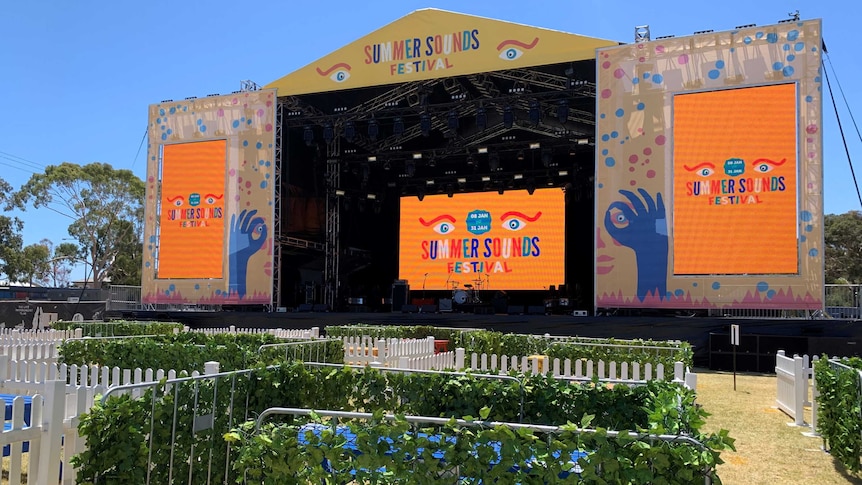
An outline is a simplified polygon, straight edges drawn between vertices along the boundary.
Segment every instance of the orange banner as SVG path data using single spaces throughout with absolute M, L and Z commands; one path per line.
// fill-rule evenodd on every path
M 796 84 L 775 85 L 677 95 L 673 100 L 674 177 L 673 269 L 676 275 L 710 274 L 794 274 L 799 272 L 797 241 L 797 148 L 796 131 L 797 121 Z
M 426 196 L 422 202 L 415 197 L 401 198 L 399 277 L 408 281 L 413 288 L 433 290 L 469 288 L 480 290 L 540 290 L 565 283 L 565 216 L 564 193 L 557 189 L 538 189 L 531 195 L 525 190 L 496 193 L 480 193 Z
M 161 209 L 159 219 L 159 242 L 157 278 L 223 278 L 224 210 L 226 147 L 226 140 L 171 144 L 163 147 L 161 194 Z

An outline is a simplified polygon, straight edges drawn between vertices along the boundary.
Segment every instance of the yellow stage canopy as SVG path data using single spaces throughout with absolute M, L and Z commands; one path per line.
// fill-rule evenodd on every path
M 435 9 L 421 9 L 413 12 L 312 63 L 265 86 L 267 88 L 277 88 L 279 96 L 295 95 L 357 88 L 455 76 L 566 62 L 594 59 L 596 49 L 618 45 L 617 42 Z

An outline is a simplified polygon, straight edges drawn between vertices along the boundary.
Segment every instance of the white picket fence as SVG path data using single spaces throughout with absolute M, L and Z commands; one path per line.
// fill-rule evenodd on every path
M 221 328 L 202 328 L 192 329 L 188 327 L 184 327 L 184 331 L 191 332 L 203 333 L 207 335 L 226 334 L 254 334 L 269 334 L 282 339 L 315 339 L 320 338 L 320 327 L 313 327 L 309 329 L 270 329 L 248 328 L 239 328 L 232 326 Z
M 665 380 L 669 378 L 691 389 L 696 389 L 697 375 L 686 368 L 683 362 L 676 362 L 672 374 L 667 373 L 661 363 L 654 366 L 650 363 L 628 362 L 609 362 L 580 359 L 573 361 L 569 359 L 561 360 L 557 358 L 551 359 L 547 356 L 499 356 L 495 354 L 483 354 L 471 353 L 468 358 L 463 347 L 450 351 L 428 356 L 410 357 L 402 357 L 398 362 L 398 369 L 435 370 L 453 369 L 459 371 L 471 371 L 487 373 L 506 374 L 511 371 L 532 374 L 550 374 L 559 379 L 589 380 L 595 377 L 601 380 L 620 382 L 641 383 L 652 380 Z
M 804 406 L 812 406 L 812 420 L 810 427 L 812 431 L 816 430 L 817 408 L 816 398 L 817 394 L 816 385 L 814 378 L 813 366 L 819 357 L 811 358 L 807 355 L 790 357 L 786 356 L 785 351 L 779 350 L 776 355 L 776 364 L 775 369 L 777 380 L 777 391 L 776 404 L 778 409 L 782 411 L 794 420 L 793 425 L 803 427 L 809 427 L 804 418 Z
M 110 388 L 123 385 L 158 381 L 165 377 L 172 380 L 183 373 L 174 370 L 126 369 L 99 367 L 55 365 L 42 362 L 13 361 L 3 355 L 0 359 L 0 393 L 20 396 L 33 395 L 30 426 L 22 426 L 17 420 L 23 419 L 23 397 L 16 397 L 20 410 L 16 411 L 17 402 L 13 404 L 13 421 L 0 436 L 0 445 L 15 443 L 10 450 L 10 460 L 20 463 L 23 450 L 20 443 L 29 442 L 29 470 L 23 470 L 28 476 L 28 483 L 43 483 L 33 481 L 37 476 L 59 476 L 59 464 L 62 460 L 63 475 L 60 484 L 70 485 L 75 483 L 76 470 L 69 461 L 71 457 L 84 451 L 84 443 L 77 433 L 77 428 L 81 415 L 91 409 L 96 395 L 103 394 Z M 37 412 L 50 413 L 53 422 L 62 424 L 50 428 L 37 417 Z M 46 445 L 40 444 L 40 440 L 51 440 L 50 451 L 55 449 L 53 441 L 58 435 L 62 446 L 46 455 Z M 214 374 L 219 372 L 219 363 L 211 362 L 206 365 L 205 373 Z M 20 478 L 20 471 L 10 474 Z M 136 396 L 141 390 L 133 390 L 132 394 Z M 195 376 L 200 374 L 196 371 L 190 374 Z M 56 463 L 56 472 L 51 468 Z
M 4 328 L 0 328 L 0 346 L 9 345 L 18 345 L 34 343 L 51 343 L 49 342 L 60 343 L 71 338 L 80 338 L 84 335 L 81 329 L 69 330 L 24 330 Z
M 422 339 L 374 339 L 369 336 L 347 336 L 342 339 L 344 343 L 344 364 L 359 365 L 377 365 L 385 367 L 394 367 L 401 363 L 401 358 L 412 358 L 433 356 L 435 352 L 435 340 L 433 336 Z

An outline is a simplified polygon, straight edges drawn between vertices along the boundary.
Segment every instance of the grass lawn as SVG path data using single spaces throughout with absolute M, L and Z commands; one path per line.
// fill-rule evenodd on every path
M 787 425 L 794 421 L 776 408 L 776 377 L 772 375 L 737 374 L 737 387 L 733 391 L 733 373 L 698 370 L 697 400 L 711 415 L 707 420 L 705 431 L 728 429 L 731 437 L 735 439 L 736 452 L 721 452 L 724 463 L 718 467 L 718 474 L 725 485 L 777 484 L 813 484 L 824 485 L 853 483 L 862 485 L 862 477 L 848 475 L 841 464 L 822 449 L 823 442 L 821 438 L 805 437 L 802 432 L 811 430 Z M 806 408 L 806 424 L 811 422 L 811 408 Z

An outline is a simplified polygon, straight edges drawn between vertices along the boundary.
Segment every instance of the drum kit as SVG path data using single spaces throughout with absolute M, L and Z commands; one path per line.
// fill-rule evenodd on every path
M 451 281 L 452 298 L 455 303 L 460 305 L 471 304 L 477 304 L 481 303 L 480 292 L 484 282 L 482 279 L 478 279 L 463 285 L 463 289 L 459 289 L 460 283 L 456 281 Z

